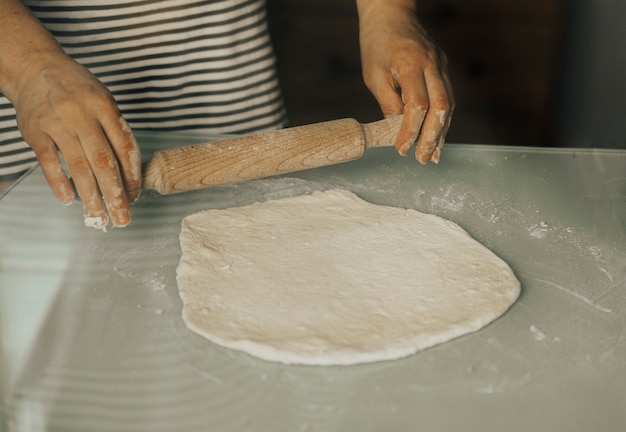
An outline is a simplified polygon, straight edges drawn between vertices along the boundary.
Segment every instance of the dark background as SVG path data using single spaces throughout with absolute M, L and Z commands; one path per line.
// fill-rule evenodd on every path
M 599 72 L 592 77 L 584 71 L 590 55 L 596 70 L 606 66 L 598 56 L 597 45 L 602 47 L 603 58 L 610 63 L 617 52 L 621 59 L 617 71 L 624 70 L 626 51 L 626 9 L 624 0 L 419 0 L 418 13 L 420 21 L 447 54 L 456 102 L 456 108 L 447 142 L 540 146 L 594 146 L 626 148 L 626 123 L 623 99 L 625 78 L 616 73 L 610 86 Z M 358 21 L 355 0 L 268 0 L 269 22 L 278 62 L 278 68 L 291 126 L 346 117 L 368 122 L 382 118 L 377 102 L 363 84 L 358 41 Z M 597 115 L 598 106 L 606 108 L 614 118 L 606 125 L 606 116 Z M 595 96 L 601 92 L 614 95 L 608 106 Z M 614 42 L 613 50 L 607 49 L 606 39 Z M 585 106 L 587 111 L 572 109 Z

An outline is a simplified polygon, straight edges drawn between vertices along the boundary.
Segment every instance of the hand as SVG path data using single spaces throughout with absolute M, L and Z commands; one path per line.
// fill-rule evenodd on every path
M 453 92 L 447 73 L 447 63 L 445 55 L 428 35 L 418 22 L 414 8 L 415 4 L 414 0 L 357 0 L 360 20 L 360 40 L 364 79 L 366 84 L 377 100 L 385 117 L 393 116 L 404 113 L 404 119 L 395 144 L 397 151 L 405 156 L 413 144 L 417 141 L 416 158 L 420 163 L 438 162 L 454 108 Z
M 141 187 L 141 160 L 140 151 L 129 127 L 122 117 L 110 93 L 88 70 L 61 52 L 53 52 L 39 57 L 37 62 L 29 64 L 20 80 L 21 85 L 16 86 L 11 98 L 17 112 L 18 126 L 26 142 L 33 148 L 46 178 L 55 196 L 64 204 L 69 205 L 75 198 L 74 190 L 62 167 L 59 151 L 65 161 L 77 192 L 83 202 L 86 225 L 104 229 L 111 219 L 113 226 L 120 227 L 130 224 L 131 214 L 129 204 L 137 200 Z

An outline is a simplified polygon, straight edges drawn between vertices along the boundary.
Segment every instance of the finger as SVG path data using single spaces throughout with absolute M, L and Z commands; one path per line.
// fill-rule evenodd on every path
M 443 149 L 443 142 L 441 139 L 440 142 L 435 149 L 431 157 L 431 161 L 437 164 L 440 162 L 442 147 Z
M 49 136 L 42 134 L 37 139 L 37 143 L 31 145 L 36 155 L 44 175 L 55 197 L 64 205 L 69 205 L 75 200 L 75 194 L 72 186 L 62 166 L 61 160 L 58 153 L 58 150 L 54 142 Z
M 430 161 L 431 161 L 437 164 L 440 162 L 441 154 L 444 144 L 445 140 L 443 135 L 441 135 L 438 139 L 435 148 L 432 153 L 431 156 Z
M 423 127 L 429 104 L 426 84 L 423 77 L 419 78 L 406 74 L 398 76 L 398 82 L 402 90 L 402 98 L 404 105 L 403 110 L 404 114 L 403 123 L 396 139 L 395 145 L 398 152 L 402 155 L 406 155 L 417 139 Z
M 57 144 L 66 162 L 69 171 L 71 175 L 77 192 L 80 197 L 83 204 L 85 223 L 86 226 L 101 229 L 105 229 L 108 223 L 109 219 L 98 185 L 86 155 L 83 150 L 80 143 L 77 138 L 68 138 L 64 139 L 59 139 Z
M 446 117 L 445 124 L 442 131 L 442 135 L 444 139 L 449 129 L 454 111 L 455 107 L 455 102 L 452 84 L 447 73 L 442 74 L 442 78 L 445 90 L 445 96 L 446 100 L 440 108 L 444 109 L 446 112 Z
M 429 101 L 429 109 L 425 117 L 421 133 L 418 139 L 416 151 L 416 159 L 421 163 L 427 163 L 432 157 L 433 153 L 438 146 L 441 137 L 445 134 L 446 126 L 451 113 L 451 106 L 444 78 L 439 75 L 429 74 L 426 79 Z
M 92 128 L 79 138 L 97 182 L 98 187 L 104 200 L 105 205 L 112 222 L 115 227 L 120 227 L 127 226 L 131 220 L 131 213 L 128 198 L 125 191 L 124 184 L 117 159 L 106 137 L 101 129 L 97 128 Z
M 449 115 L 446 120 L 446 124 L 440 136 L 436 147 L 432 154 L 431 161 L 435 163 L 440 163 L 441 154 L 445 141 L 446 136 L 450 126 L 451 122 L 452 115 Z
M 404 105 L 401 99 L 397 85 L 394 77 L 386 72 L 379 69 L 374 70 L 376 71 L 370 73 L 365 79 L 366 85 L 376 99 L 385 118 L 396 116 L 402 113 Z
M 440 122 L 438 116 L 431 112 L 428 113 L 425 119 L 423 129 L 418 139 L 416 150 L 416 158 L 420 163 L 425 164 L 430 161 L 433 153 L 438 144 L 440 127 Z
M 141 156 L 140 149 L 134 137 L 131 129 L 127 123 L 120 115 L 107 122 L 103 122 L 103 126 L 105 134 L 112 148 L 119 165 L 119 169 L 127 196 L 129 202 L 134 204 L 140 195 L 142 182 L 141 169 Z
M 402 155 L 406 155 L 417 139 L 420 133 L 426 114 L 426 110 L 423 106 L 414 104 L 405 105 L 403 121 L 395 143 L 396 150 Z

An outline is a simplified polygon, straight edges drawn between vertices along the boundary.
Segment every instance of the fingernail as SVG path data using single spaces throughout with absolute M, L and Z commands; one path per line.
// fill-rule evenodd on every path
M 60 201 L 64 206 L 68 206 L 72 204 L 74 202 L 75 198 L 75 193 L 73 189 L 73 188 L 67 186 L 61 185 L 61 187 L 59 197 Z
M 439 147 L 435 149 L 431 158 L 431 161 L 437 164 L 440 162 L 441 150 Z
M 99 229 L 103 231 L 104 232 L 106 232 L 106 227 L 108 223 L 108 219 L 107 217 L 97 216 L 89 216 L 85 215 L 84 218 L 84 222 L 86 227 Z
M 402 156 L 406 156 L 411 147 L 412 143 L 413 142 L 408 142 L 410 143 L 405 143 L 399 146 L 396 146 L 396 149 L 398 153 Z
M 139 189 L 132 191 L 128 192 L 128 198 L 130 203 L 133 204 L 138 201 L 139 198 L 141 194 L 141 189 Z
M 416 157 L 417 161 L 423 165 L 427 164 L 430 159 L 430 154 L 427 153 L 418 149 L 417 151 L 416 149 Z
M 115 228 L 122 228 L 127 226 L 130 224 L 132 216 L 130 210 L 126 209 L 119 209 L 114 212 L 115 217 L 111 219 Z

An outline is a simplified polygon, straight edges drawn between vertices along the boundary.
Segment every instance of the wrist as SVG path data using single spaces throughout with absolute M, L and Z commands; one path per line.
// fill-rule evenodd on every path
M 359 17 L 361 21 L 377 20 L 384 20 L 390 17 L 395 19 L 410 20 L 416 17 L 416 0 L 356 0 Z
M 5 96 L 15 105 L 18 103 L 19 95 L 23 94 L 27 88 L 42 80 L 46 70 L 57 66 L 62 62 L 68 59 L 65 53 L 60 49 L 39 49 L 37 50 L 31 50 L 15 59 L 9 67 L 3 67 L 2 70 L 0 84 L 0 89 Z
M 416 11 L 416 2 L 413 0 L 357 0 L 357 5 L 359 16 L 359 29 L 361 42 L 379 43 L 381 38 L 384 39 L 388 36 L 394 34 L 397 36 L 403 35 L 409 38 L 414 38 L 417 34 L 421 33 Z

